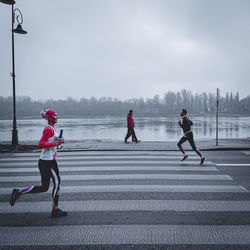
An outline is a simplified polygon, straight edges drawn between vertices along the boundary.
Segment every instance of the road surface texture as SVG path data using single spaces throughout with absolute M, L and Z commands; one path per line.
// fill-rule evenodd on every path
M 58 163 L 62 180 L 60 194 L 60 207 L 68 212 L 68 217 L 56 218 L 50 218 L 51 204 L 51 188 L 47 193 L 37 194 L 27 194 L 20 197 L 13 208 L 9 204 L 10 194 L 13 188 L 40 184 L 40 175 L 37 166 L 39 153 L 0 153 L 0 243 L 1 249 L 173 249 L 250 249 L 250 151 L 225 151 L 201 152 L 208 158 L 203 166 L 199 165 L 200 160 L 193 152 L 189 152 L 189 158 L 181 163 L 181 153 L 173 151 L 78 151 L 76 152 L 58 152 Z

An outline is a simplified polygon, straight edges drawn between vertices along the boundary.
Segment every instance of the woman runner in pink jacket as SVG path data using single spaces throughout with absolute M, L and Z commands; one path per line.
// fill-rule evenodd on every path
M 53 181 L 53 187 L 52 196 L 53 204 L 52 208 L 51 217 L 56 217 L 67 216 L 67 212 L 61 210 L 58 206 L 59 195 L 60 183 L 60 179 L 58 167 L 56 159 L 57 153 L 57 146 L 65 142 L 63 138 L 59 138 L 54 126 L 57 122 L 58 118 L 56 111 L 52 110 L 53 109 L 48 109 L 48 110 L 41 112 L 42 117 L 48 121 L 48 125 L 44 128 L 42 137 L 39 142 L 38 147 L 42 149 L 41 151 L 40 158 L 38 163 L 38 167 L 40 171 L 42 184 L 41 186 L 30 186 L 18 189 L 13 189 L 10 201 L 10 205 L 13 206 L 18 198 L 23 194 L 40 193 L 48 191 L 50 182 L 51 177 Z

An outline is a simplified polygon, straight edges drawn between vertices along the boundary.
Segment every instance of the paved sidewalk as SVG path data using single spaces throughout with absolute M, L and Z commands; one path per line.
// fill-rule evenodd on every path
M 87 140 L 77 141 L 67 141 L 62 146 L 62 150 L 65 151 L 90 150 L 90 151 L 97 150 L 114 150 L 137 151 L 153 151 L 170 150 L 168 151 L 178 150 L 177 145 L 177 141 L 142 141 L 139 143 L 130 142 L 129 144 L 125 144 L 122 140 L 93 139 L 92 139 Z M 218 147 L 216 145 L 216 141 L 213 139 L 196 140 L 196 145 L 199 149 L 204 151 L 207 150 L 250 150 L 250 137 L 243 139 L 220 139 Z M 19 151 L 32 151 L 36 146 L 38 142 L 36 141 L 19 141 L 20 146 L 19 147 Z M 9 147 L 6 145 L 11 142 L 0 142 L 1 146 L 0 152 L 5 152 L 9 150 Z M 188 142 L 187 141 L 183 146 L 185 150 L 192 150 Z

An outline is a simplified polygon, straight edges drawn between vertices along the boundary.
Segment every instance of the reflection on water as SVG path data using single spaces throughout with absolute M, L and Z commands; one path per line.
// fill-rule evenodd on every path
M 96 139 L 114 139 L 123 140 L 126 133 L 126 117 L 96 117 L 92 118 L 66 119 L 59 119 L 57 126 L 56 124 L 57 129 L 64 129 L 64 137 L 69 140 Z M 135 130 L 138 138 L 143 140 L 152 141 L 178 140 L 182 136 L 182 132 L 177 123 L 180 117 L 135 117 Z M 219 138 L 245 138 L 250 136 L 250 117 L 219 117 Z M 17 120 L 19 140 L 39 140 L 42 134 L 43 127 L 46 125 L 46 121 L 41 119 L 29 119 L 25 120 Z M 196 139 L 210 138 L 215 138 L 216 132 L 216 121 L 215 117 L 190 117 L 194 124 L 192 128 Z M 0 141 L 9 141 L 11 137 L 12 124 L 12 120 L 0 120 Z

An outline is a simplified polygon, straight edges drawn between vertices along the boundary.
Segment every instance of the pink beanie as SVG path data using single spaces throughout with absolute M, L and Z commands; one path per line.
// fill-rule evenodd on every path
M 56 114 L 56 111 L 51 109 L 49 109 L 41 111 L 41 115 L 44 119 L 48 120 L 49 119 L 55 114 Z
M 56 111 L 51 109 L 48 109 L 46 113 L 46 115 L 48 118 L 49 120 L 55 113 L 56 115 Z

